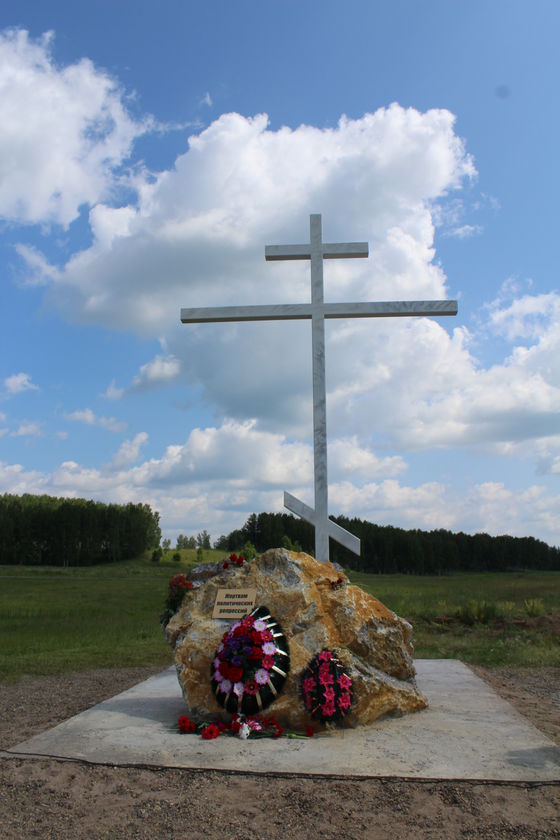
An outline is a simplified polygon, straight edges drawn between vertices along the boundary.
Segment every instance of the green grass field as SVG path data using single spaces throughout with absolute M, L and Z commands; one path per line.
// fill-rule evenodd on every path
M 457 658 L 467 662 L 491 666 L 504 665 L 537 666 L 547 665 L 560 666 L 560 572 L 478 573 L 431 577 L 399 575 L 373 575 L 349 572 L 350 580 L 377 597 L 390 608 L 413 624 L 415 655 L 421 658 Z M 458 619 L 457 612 L 469 606 L 476 611 L 495 613 L 495 617 L 486 623 L 477 621 L 470 627 Z
M 185 572 L 196 563 L 196 551 L 184 550 L 181 563 L 174 562 L 170 551 L 161 563 L 153 564 L 147 557 L 121 564 L 79 568 L 0 566 L 0 679 L 13 679 L 23 674 L 50 674 L 89 668 L 171 664 L 171 653 L 164 640 L 158 620 L 164 604 L 169 578 L 179 571 Z M 468 662 L 491 665 L 560 665 L 560 573 L 479 574 L 442 577 L 390 576 L 350 573 L 350 578 L 414 625 L 415 656 L 427 658 L 458 658 Z M 457 610 L 472 602 L 479 605 L 483 601 L 493 606 L 496 615 L 487 625 L 477 621 L 470 627 L 456 619 Z M 224 552 L 205 551 L 205 561 L 224 558 Z
M 0 679 L 13 678 L 23 674 L 49 674 L 95 667 L 113 667 L 172 664 L 171 652 L 164 640 L 158 618 L 163 609 L 170 577 L 178 572 L 185 572 L 197 562 L 195 550 L 181 550 L 181 563 L 172 561 L 172 551 L 158 563 L 152 563 L 148 556 L 140 559 L 121 563 L 80 568 L 0 566 Z M 204 551 L 204 561 L 224 558 L 224 552 Z

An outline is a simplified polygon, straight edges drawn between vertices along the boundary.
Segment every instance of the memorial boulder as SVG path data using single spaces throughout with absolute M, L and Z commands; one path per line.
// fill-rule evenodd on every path
M 411 625 L 357 586 L 351 585 L 343 572 L 330 563 L 321 563 L 308 555 L 275 548 L 242 565 L 210 565 L 199 567 L 191 572 L 192 588 L 187 591 L 180 606 L 165 628 L 166 637 L 173 649 L 179 682 L 191 717 L 198 721 L 236 711 L 272 713 L 281 725 L 303 731 L 308 724 L 330 719 L 314 707 L 313 692 L 322 682 L 339 705 L 331 719 L 349 726 L 366 725 L 384 715 L 410 713 L 426 707 L 426 701 L 415 685 Z M 256 656 L 256 668 L 249 685 L 228 679 L 242 662 Z M 239 618 L 213 618 L 220 612 L 217 603 L 228 603 L 223 591 L 229 593 L 230 603 L 238 600 Z M 247 614 L 253 615 L 242 626 L 240 620 Z

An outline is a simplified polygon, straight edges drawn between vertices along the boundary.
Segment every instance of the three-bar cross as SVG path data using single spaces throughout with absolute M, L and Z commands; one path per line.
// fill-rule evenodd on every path
M 325 357 L 325 318 L 433 316 L 456 315 L 458 310 L 456 300 L 379 302 L 325 303 L 323 288 L 323 259 L 368 257 L 368 243 L 322 243 L 321 215 L 310 215 L 310 243 L 301 245 L 265 246 L 266 261 L 308 259 L 311 263 L 311 303 L 198 308 L 181 308 L 181 323 L 194 323 L 310 319 L 312 323 L 313 423 L 315 508 L 311 508 L 287 492 L 284 493 L 284 506 L 315 526 L 315 557 L 322 561 L 329 561 L 329 536 L 355 553 L 360 554 L 360 540 L 333 522 L 328 515 Z

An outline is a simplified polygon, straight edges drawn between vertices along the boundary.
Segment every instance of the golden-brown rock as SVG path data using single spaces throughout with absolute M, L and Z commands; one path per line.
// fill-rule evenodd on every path
M 266 606 L 282 627 L 290 647 L 291 669 L 282 692 L 269 709 L 282 725 L 301 730 L 311 721 L 301 701 L 299 683 L 302 672 L 314 655 L 325 647 L 335 651 L 353 682 L 354 700 L 351 713 L 346 719 L 349 725 L 367 724 L 383 715 L 391 713 L 401 714 L 425 708 L 427 702 L 415 685 L 411 625 L 357 586 L 350 585 L 346 576 L 329 563 L 321 563 L 306 554 L 273 549 L 239 568 L 208 567 L 195 576 L 195 588 L 187 593 L 181 606 L 166 628 L 167 640 L 173 646 L 179 681 L 190 713 L 195 719 L 203 719 L 223 711 L 213 695 L 210 682 L 211 664 L 223 635 L 232 622 L 211 618 L 218 588 L 257 588 L 257 605 Z

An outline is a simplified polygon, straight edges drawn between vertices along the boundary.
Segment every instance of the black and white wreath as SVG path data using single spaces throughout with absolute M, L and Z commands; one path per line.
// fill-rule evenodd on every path
M 229 712 L 251 715 L 261 712 L 273 702 L 282 689 L 290 668 L 290 662 L 288 642 L 280 626 L 270 614 L 266 607 L 258 607 L 242 619 L 234 623 L 224 635 L 218 647 L 211 666 L 211 683 L 218 703 Z

